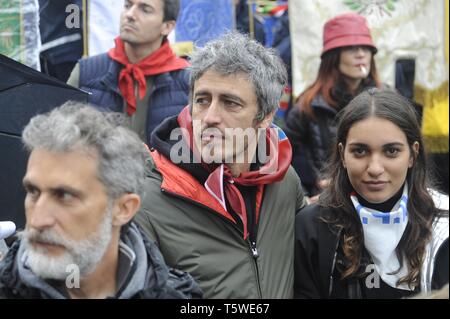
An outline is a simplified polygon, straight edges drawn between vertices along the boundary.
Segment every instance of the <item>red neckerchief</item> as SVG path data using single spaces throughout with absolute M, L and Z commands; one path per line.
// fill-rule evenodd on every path
M 233 211 L 240 216 L 243 225 L 244 233 L 244 239 L 248 237 L 247 220 L 247 213 L 244 199 L 238 188 L 235 185 L 235 183 L 245 186 L 256 186 L 262 188 L 266 185 L 281 181 L 284 177 L 291 163 L 292 151 L 291 146 L 286 136 L 282 130 L 275 125 L 271 125 L 266 131 L 266 139 L 268 155 L 269 160 L 256 171 L 242 172 L 239 177 L 233 177 L 228 166 L 224 164 L 212 166 L 202 163 L 202 166 L 210 172 L 210 174 L 204 185 L 206 189 L 222 206 L 227 212 L 226 203 L 227 199 Z M 198 158 L 200 152 L 194 147 L 193 138 L 192 118 L 189 111 L 189 107 L 185 107 L 180 113 L 178 117 L 178 121 L 180 128 L 184 128 L 188 136 L 184 136 L 185 140 L 194 154 Z
M 121 71 L 119 75 L 119 88 L 122 95 L 127 103 L 127 111 L 128 115 L 134 114 L 136 110 L 136 97 L 134 91 L 134 83 L 133 79 L 137 81 L 139 90 L 139 98 L 144 99 L 147 88 L 145 76 L 154 75 L 172 71 L 186 68 L 189 64 L 186 60 L 179 58 L 175 55 L 170 47 L 169 43 L 166 39 L 160 48 L 139 62 L 134 64 L 130 63 L 125 52 L 124 42 L 118 36 L 115 40 L 115 48 L 110 49 L 108 53 L 109 57 L 114 60 L 125 66 Z

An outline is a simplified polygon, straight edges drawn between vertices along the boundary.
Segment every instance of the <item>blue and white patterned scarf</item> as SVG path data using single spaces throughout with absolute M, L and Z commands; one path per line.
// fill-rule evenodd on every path
M 407 204 L 408 200 L 408 188 L 405 182 L 402 196 L 390 212 L 382 212 L 362 206 L 359 202 L 357 197 L 354 193 L 350 196 L 354 206 L 360 218 L 362 224 L 364 236 L 364 244 L 373 260 L 376 270 L 385 283 L 394 288 L 406 290 L 411 290 L 406 283 L 397 286 L 397 281 L 408 273 L 408 268 L 405 260 L 399 273 L 391 274 L 399 269 L 400 264 L 395 251 L 401 239 L 406 227 L 408 220 Z

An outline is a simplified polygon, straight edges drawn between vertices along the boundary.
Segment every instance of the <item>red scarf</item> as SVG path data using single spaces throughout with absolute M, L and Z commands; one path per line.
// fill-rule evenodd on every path
M 266 131 L 266 140 L 269 160 L 265 163 L 256 171 L 243 172 L 237 177 L 233 177 L 231 171 L 228 166 L 224 164 L 212 166 L 202 163 L 203 167 L 211 173 L 205 183 L 205 188 L 222 206 L 227 211 L 225 198 L 227 199 L 233 211 L 240 216 L 243 225 L 244 233 L 244 239 L 248 237 L 247 214 L 244 198 L 235 184 L 246 186 L 256 186 L 261 189 L 266 185 L 281 181 L 284 177 L 290 165 L 292 156 L 292 151 L 291 146 L 284 132 L 275 125 L 271 125 Z M 194 156 L 199 156 L 199 152 L 194 145 L 193 140 L 192 118 L 189 111 L 189 107 L 185 107 L 178 116 L 178 121 L 179 125 L 190 136 L 184 136 L 185 140 L 194 154 Z
M 136 80 L 138 84 L 139 98 L 144 99 L 147 88 L 145 76 L 154 75 L 181 69 L 186 68 L 190 64 L 185 60 L 177 57 L 171 49 L 168 41 L 164 41 L 161 47 L 150 55 L 137 63 L 133 64 L 129 62 L 128 58 L 125 52 L 124 42 L 118 36 L 115 40 L 116 46 L 108 52 L 109 57 L 114 60 L 125 66 L 121 71 L 119 75 L 119 89 L 127 103 L 127 111 L 128 115 L 134 114 L 136 110 L 136 97 L 134 91 L 134 80 Z

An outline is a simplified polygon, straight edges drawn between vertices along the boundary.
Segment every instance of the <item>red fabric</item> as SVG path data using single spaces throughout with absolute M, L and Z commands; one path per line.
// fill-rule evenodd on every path
M 285 10 L 289 9 L 287 4 L 285 5 L 279 5 L 271 10 L 269 12 L 270 15 L 275 15 L 281 12 L 280 16 Z
M 335 17 L 332 19 L 326 22 L 323 32 L 323 46 L 322 55 L 329 50 L 340 47 L 363 45 L 368 46 L 373 48 L 375 53 L 377 49 L 373 42 L 369 28 L 365 17 L 355 13 L 345 13 Z
M 157 151 L 152 149 L 151 155 L 159 172 L 163 175 L 163 180 L 161 187 L 165 192 L 172 193 L 185 198 L 209 208 L 234 223 L 236 223 L 232 217 L 212 195 L 191 175 L 177 166 Z
M 122 95 L 127 103 L 127 111 L 128 115 L 134 114 L 136 110 L 136 96 L 134 90 L 134 83 L 133 79 L 137 81 L 138 87 L 139 98 L 144 99 L 147 88 L 145 76 L 154 75 L 186 68 L 189 64 L 186 60 L 179 58 L 175 55 L 170 47 L 169 42 L 166 40 L 160 48 L 139 62 L 134 64 L 130 63 L 125 52 L 124 42 L 118 36 L 115 40 L 116 46 L 108 52 L 109 57 L 114 60 L 125 66 L 121 71 L 119 75 L 119 88 Z
M 221 203 L 209 192 L 191 175 L 187 172 L 181 169 L 154 149 L 153 150 L 149 150 L 157 168 L 164 178 L 160 188 L 167 193 L 177 194 L 175 195 L 186 198 L 193 202 L 197 203 L 210 209 L 225 218 L 236 224 L 235 220 Z M 263 194 L 263 185 L 259 185 L 256 196 L 256 219 L 258 223 Z
M 248 237 L 247 218 L 247 214 L 244 200 L 239 190 L 234 184 L 237 183 L 244 186 L 258 186 L 258 191 L 261 192 L 264 185 L 271 184 L 275 182 L 281 181 L 284 177 L 291 163 L 292 151 L 291 146 L 287 138 L 281 130 L 277 126 L 272 126 L 266 130 L 266 140 L 268 148 L 268 156 L 269 160 L 256 171 L 242 172 L 239 177 L 233 177 L 228 166 L 223 164 L 214 166 L 208 165 L 202 165 L 211 172 L 205 184 L 206 188 L 221 205 L 226 210 L 226 198 L 230 204 L 233 211 L 239 215 L 242 221 L 244 230 L 244 239 Z M 193 146 L 193 140 L 192 119 L 189 112 L 189 108 L 185 107 L 178 116 L 178 122 L 181 128 L 185 129 L 189 136 L 184 136 L 185 140 L 193 151 L 194 155 L 199 153 Z M 257 195 L 257 199 L 262 200 L 262 196 Z M 256 208 L 259 209 L 261 203 L 257 203 Z M 257 211 L 257 218 L 259 215 L 259 211 Z

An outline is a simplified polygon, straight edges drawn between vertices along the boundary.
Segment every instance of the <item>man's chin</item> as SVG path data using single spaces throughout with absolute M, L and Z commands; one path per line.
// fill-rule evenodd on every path
M 71 257 L 66 253 L 62 254 L 59 256 L 50 256 L 47 254 L 31 249 L 30 249 L 28 254 L 27 263 L 28 267 L 32 270 L 33 273 L 40 277 L 46 279 L 63 280 L 68 276 L 67 269 L 68 266 L 74 263 Z
M 136 44 L 136 42 L 134 38 L 128 33 L 124 32 L 123 31 L 120 35 L 121 40 L 125 43 L 130 44 L 128 45 L 132 45 Z

